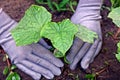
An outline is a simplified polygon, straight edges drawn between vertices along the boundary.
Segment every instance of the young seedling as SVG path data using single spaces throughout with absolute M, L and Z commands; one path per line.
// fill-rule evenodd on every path
M 11 65 L 10 67 L 6 66 L 3 71 L 3 74 L 6 75 L 7 75 L 6 80 L 21 80 L 20 75 L 16 72 L 12 71 L 17 68 L 16 67 L 15 65 Z
M 7 54 L 3 54 L 5 55 L 3 59 L 3 60 L 7 62 L 7 67 L 6 65 L 3 71 L 3 75 L 7 76 L 6 79 L 7 80 L 21 80 L 21 79 L 18 73 L 12 70 L 16 69 L 16 66 L 11 64 L 8 58 L 8 55 Z
M 89 74 L 86 74 L 85 77 L 86 78 L 90 80 L 97 80 L 96 77 L 100 75 L 102 73 L 108 68 L 106 67 L 97 72 Z
M 97 34 L 95 32 L 91 31 L 84 27 L 80 25 L 73 24 L 69 19 L 64 19 L 63 21 L 59 22 L 51 22 L 52 16 L 44 7 L 35 5 L 32 5 L 25 13 L 25 15 L 18 24 L 16 28 L 11 31 L 13 37 L 16 42 L 17 46 L 24 45 L 33 44 L 31 43 L 36 43 L 42 38 L 47 38 L 51 41 L 52 45 L 55 49 L 54 53 L 55 52 L 57 52 L 57 55 L 55 54 L 57 57 L 65 57 L 66 52 L 68 51 L 71 46 L 72 46 L 73 42 L 75 36 L 80 38 L 82 40 L 87 42 L 92 43 L 94 42 L 94 38 L 97 38 Z

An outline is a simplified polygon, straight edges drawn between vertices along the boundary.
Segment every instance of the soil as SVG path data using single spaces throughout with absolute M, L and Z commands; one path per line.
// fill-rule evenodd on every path
M 96 80 L 120 80 L 120 63 L 116 60 L 115 55 L 117 47 L 116 49 L 116 47 L 117 39 L 116 41 L 113 37 L 116 32 L 118 28 L 113 24 L 111 19 L 107 18 L 109 11 L 105 9 L 102 9 L 101 12 L 102 18 L 101 25 L 103 36 L 103 45 L 101 50 L 99 54 L 95 59 L 94 61 L 87 70 L 82 70 L 79 65 L 74 71 L 73 69 L 73 71 L 69 69 L 69 67 L 66 63 L 65 65 L 62 69 L 62 74 L 59 76 L 57 76 L 53 79 L 56 80 L 88 80 L 86 79 L 85 78 L 85 74 L 90 73 L 100 73 L 96 76 Z M 35 1 L 36 0 L 0 0 L 0 7 L 2 7 L 5 12 L 11 16 L 14 20 L 19 21 L 23 16 L 26 9 L 32 4 L 36 4 Z M 73 13 L 69 11 L 64 11 L 66 12 L 57 13 L 59 12 L 51 12 L 53 15 L 53 21 L 60 21 L 65 18 L 69 18 L 71 17 Z M 7 63 L 3 61 L 4 54 L 0 54 L 0 80 L 5 80 L 6 78 L 7 77 L 3 75 L 2 72 L 4 68 L 7 64 Z M 22 79 L 23 80 L 33 80 L 33 79 L 18 69 L 17 70 L 14 70 L 19 73 Z M 103 5 L 106 6 L 110 6 L 110 4 L 109 0 L 103 0 L 105 1 Z M 4 49 L 0 48 L 0 53 L 2 53 L 1 51 Z M 44 78 L 43 78 L 40 80 L 48 80 Z M 50 11 L 48 7 L 46 6 L 49 11 Z

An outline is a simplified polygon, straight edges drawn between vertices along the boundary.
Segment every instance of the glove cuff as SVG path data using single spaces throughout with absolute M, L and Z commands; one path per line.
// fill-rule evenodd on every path
M 84 21 L 98 20 L 102 19 L 101 18 L 100 13 L 101 6 L 102 4 L 102 0 L 79 0 L 79 1 L 76 11 L 72 17 L 71 20 L 73 23 L 79 24 Z
M 17 23 L 13 20 L 3 11 L 2 10 L 1 8 L 0 10 L 0 45 L 9 40 L 12 39 L 10 32 L 11 29 L 15 27 Z

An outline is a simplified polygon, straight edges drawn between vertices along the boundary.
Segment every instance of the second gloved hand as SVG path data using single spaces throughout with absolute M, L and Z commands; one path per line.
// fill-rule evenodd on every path
M 80 61 L 80 64 L 83 69 L 87 69 L 88 68 L 90 63 L 92 63 L 95 57 L 99 52 L 101 48 L 102 44 L 102 35 L 101 31 L 100 22 L 101 17 L 100 14 L 100 10 L 102 2 L 102 0 L 79 0 L 79 4 L 78 5 L 75 13 L 74 14 L 71 19 L 73 23 L 82 25 L 95 32 L 98 34 L 98 39 L 95 40 L 93 44 L 88 43 L 84 42 L 78 38 L 76 37 L 72 46 L 70 50 L 68 55 L 67 56 L 67 60 L 70 61 L 71 65 L 70 63 L 70 67 L 72 70 L 76 68 L 77 65 Z
M 11 60 L 12 63 L 14 64 L 21 70 L 32 77 L 35 80 L 39 80 L 41 77 L 41 75 L 47 78 L 47 79 L 51 79 L 55 76 L 53 75 L 60 75 L 61 73 L 60 67 L 64 66 L 63 65 L 63 64 L 59 59 L 55 58 L 51 52 L 44 47 L 43 47 L 44 46 L 46 46 L 46 44 L 42 46 L 41 44 L 39 44 L 43 42 L 43 39 L 38 45 L 38 43 L 26 46 L 18 46 L 20 47 L 16 46 L 16 45 L 10 33 L 10 30 L 16 26 L 18 24 L 13 20 L 5 13 L 0 9 L 0 44 L 8 55 Z M 49 49 L 49 46 L 48 47 Z

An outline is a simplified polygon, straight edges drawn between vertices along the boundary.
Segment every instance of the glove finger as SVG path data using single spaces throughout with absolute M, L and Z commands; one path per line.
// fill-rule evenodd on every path
M 54 74 L 56 75 L 60 75 L 61 73 L 61 71 L 58 67 L 46 60 L 33 54 L 34 55 L 29 55 L 27 59 L 32 62 L 39 65 L 44 67 L 49 70 Z
M 75 57 L 82 46 L 84 42 L 78 38 L 76 37 L 71 48 L 70 49 L 70 50 L 67 56 L 66 57 L 66 58 L 71 64 L 73 62 L 74 58 Z
M 44 39 L 40 39 L 40 40 L 41 41 L 37 42 L 47 49 L 51 49 L 52 47 L 47 44 Z
M 50 51 L 41 46 L 41 45 L 37 44 L 36 45 L 35 44 L 32 46 L 33 49 L 33 52 L 36 52 L 34 53 L 35 55 L 40 57 L 43 58 L 53 64 L 56 65 L 57 67 L 63 67 L 64 64 L 63 63 L 62 61 L 54 56 Z M 34 45 L 35 45 L 35 46 Z
M 39 80 L 41 78 L 41 74 L 35 72 L 20 64 L 16 64 L 17 67 L 24 72 L 30 76 L 35 80 Z
M 22 62 L 21 60 L 21 64 L 22 64 L 33 71 L 34 71 L 42 75 L 46 78 L 48 79 L 52 79 L 54 76 L 52 73 L 52 72 L 45 68 L 39 65 L 37 65 L 27 60 L 23 60 Z
M 1 7 L 0 9 L 0 13 L 1 13 L 3 9 Z
M 90 62 L 92 58 L 95 54 L 96 50 L 98 47 L 98 45 L 100 41 L 99 39 L 96 40 L 95 41 L 89 49 L 88 52 L 87 51 L 81 62 L 81 66 L 83 69 L 87 69 L 89 66 Z
M 83 46 L 75 57 L 71 65 L 70 64 L 70 69 L 74 70 L 76 68 L 77 64 L 80 60 L 86 53 L 89 49 L 91 45 L 92 44 L 86 43 L 85 42 Z
M 94 59 L 100 51 L 102 46 L 102 41 L 100 41 L 98 45 L 98 47 L 95 53 L 90 62 L 91 64 L 94 60 Z

